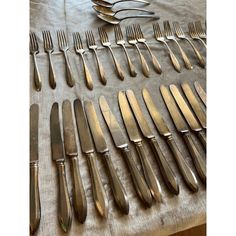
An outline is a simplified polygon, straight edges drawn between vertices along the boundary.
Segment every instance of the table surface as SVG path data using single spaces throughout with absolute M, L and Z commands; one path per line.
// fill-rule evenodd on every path
M 160 84 L 168 85 L 172 83 L 179 85 L 183 82 L 188 82 L 193 89 L 193 81 L 199 81 L 205 90 L 206 70 L 198 66 L 194 53 L 187 43 L 180 42 L 194 66 L 193 70 L 186 70 L 175 45 L 170 43 L 182 66 L 182 72 L 178 73 L 173 69 L 166 50 L 163 45 L 154 40 L 151 20 L 143 19 L 135 19 L 122 21 L 121 26 L 124 31 L 125 24 L 140 23 L 143 31 L 154 53 L 157 57 L 163 69 L 163 73 L 159 75 L 154 71 L 147 50 L 141 49 L 150 67 L 151 77 L 146 79 L 142 73 L 139 58 L 135 49 L 128 46 L 128 51 L 135 65 L 138 74 L 136 78 L 129 76 L 125 56 L 121 48 L 115 46 L 113 28 L 98 19 L 92 9 L 92 2 L 88 0 L 77 1 L 73 0 L 31 0 L 30 5 L 30 30 L 35 32 L 38 39 L 40 52 L 37 56 L 43 84 L 41 92 L 36 92 L 33 87 L 33 61 L 30 57 L 30 104 L 38 103 L 40 107 L 39 132 L 39 182 L 42 212 L 40 226 L 36 235 L 41 236 L 57 236 L 64 235 L 58 224 L 57 213 L 57 177 L 56 168 L 51 159 L 49 119 L 51 107 L 54 102 L 58 102 L 60 106 L 64 100 L 68 99 L 72 102 L 78 97 L 84 100 L 90 99 L 94 102 L 95 108 L 111 154 L 113 162 L 119 177 L 126 190 L 130 204 L 130 212 L 128 216 L 122 215 L 115 205 L 105 168 L 100 156 L 96 155 L 99 170 L 109 202 L 109 214 L 107 220 L 101 218 L 96 211 L 91 192 L 91 182 L 85 157 L 81 152 L 78 137 L 76 137 L 79 151 L 79 166 L 88 203 L 88 214 L 85 224 L 79 224 L 74 217 L 71 229 L 68 235 L 167 235 L 205 223 L 206 219 L 206 190 L 196 173 L 199 184 L 199 193 L 192 194 L 185 185 L 180 175 L 173 157 L 165 142 L 157 132 L 142 99 L 141 90 L 144 86 L 148 88 L 174 136 L 178 145 L 195 173 L 192 160 L 179 134 L 177 134 L 160 94 L 159 89 Z M 144 114 L 170 164 L 177 176 L 180 186 L 180 194 L 176 196 L 171 195 L 166 188 L 161 177 L 158 167 L 150 148 L 144 139 L 144 144 L 148 157 L 161 184 L 163 195 L 163 204 L 156 203 L 151 209 L 144 209 L 138 198 L 133 186 L 128 170 L 121 155 L 115 148 L 98 106 L 98 99 L 102 94 L 106 97 L 120 125 L 126 134 L 117 102 L 117 91 L 132 89 L 141 105 Z M 187 22 L 200 20 L 204 26 L 205 20 L 205 11 L 206 5 L 205 0 L 181 0 L 177 1 L 167 0 L 149 0 L 152 4 L 145 8 L 155 10 L 160 17 L 159 23 L 163 28 L 162 21 L 167 20 L 179 22 L 186 32 L 187 30 Z M 98 78 L 98 74 L 94 55 L 86 49 L 86 59 L 94 81 L 94 91 L 89 91 L 85 85 L 81 59 L 74 52 L 72 41 L 72 32 L 79 31 L 86 46 L 84 31 L 92 29 L 99 46 L 98 54 L 105 68 L 108 81 L 107 85 L 103 87 Z M 69 40 L 70 50 L 70 59 L 76 78 L 76 85 L 72 88 L 67 86 L 65 80 L 65 71 L 63 55 L 58 49 L 56 34 L 57 29 L 64 29 Z M 51 30 L 55 48 L 53 57 L 57 78 L 57 87 L 54 91 L 49 87 L 48 76 L 48 61 L 43 49 L 41 30 Z M 118 79 L 109 52 L 100 45 L 97 27 L 104 25 L 114 47 L 114 51 L 125 73 L 125 78 L 123 82 Z M 70 196 L 72 196 L 72 186 L 68 159 L 66 159 L 66 173 Z M 138 168 L 141 169 L 139 160 L 132 144 L 128 141 L 130 148 L 133 152 Z M 201 44 L 194 42 L 204 56 L 206 51 Z M 198 140 L 194 137 L 203 155 L 205 155 L 201 145 Z M 136 3 L 126 3 L 125 6 L 143 6 Z

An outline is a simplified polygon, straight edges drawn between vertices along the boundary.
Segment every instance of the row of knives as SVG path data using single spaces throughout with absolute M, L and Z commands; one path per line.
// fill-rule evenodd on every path
M 179 195 L 179 184 L 175 174 L 168 162 L 142 111 L 139 103 L 133 91 L 129 90 L 118 92 L 118 102 L 120 110 L 129 139 L 135 145 L 142 168 L 142 174 L 138 169 L 124 133 L 120 127 L 105 97 L 100 95 L 99 102 L 99 107 L 116 147 L 120 150 L 127 164 L 137 195 L 145 207 L 151 207 L 155 200 L 161 203 L 162 193 L 161 186 L 147 157 L 140 131 L 149 143 L 158 165 L 164 182 L 168 190 L 175 195 Z M 56 163 L 58 174 L 58 215 L 59 223 L 64 232 L 68 232 L 72 222 L 72 208 L 68 191 L 65 169 L 65 154 L 70 160 L 73 189 L 73 205 L 76 218 L 82 223 L 86 220 L 87 212 L 87 203 L 78 164 L 78 155 L 73 118 L 72 104 L 69 100 L 65 100 L 62 105 L 63 134 L 64 140 L 63 144 L 60 126 L 60 108 L 58 102 L 52 105 L 50 117 L 51 150 L 52 160 Z M 103 156 L 115 202 L 120 211 L 125 214 L 129 214 L 129 201 L 125 190 L 117 174 L 102 130 L 92 101 L 76 99 L 73 104 L 75 119 L 82 152 L 86 155 L 91 181 L 93 197 L 96 208 L 100 215 L 106 218 L 108 214 L 108 200 L 99 174 L 95 154 L 95 150 Z M 202 183 L 206 185 L 206 162 L 192 136 L 191 128 L 196 134 L 206 150 L 206 113 L 188 83 L 183 83 L 181 87 L 190 105 L 191 109 L 177 86 L 172 84 L 168 87 L 164 85 L 160 86 L 161 94 L 176 128 L 182 135 L 193 161 L 194 165 Z M 38 177 L 38 131 L 39 107 L 36 103 L 30 106 L 30 229 L 32 234 L 36 231 L 39 225 L 41 216 Z M 147 88 L 143 88 L 142 95 L 148 111 L 160 135 L 164 137 L 172 152 L 186 186 L 193 192 L 198 192 L 198 183 L 194 173 L 177 145 L 165 121 L 160 113 Z M 199 96 L 206 107 L 206 95 L 199 83 L 195 81 L 194 85 Z

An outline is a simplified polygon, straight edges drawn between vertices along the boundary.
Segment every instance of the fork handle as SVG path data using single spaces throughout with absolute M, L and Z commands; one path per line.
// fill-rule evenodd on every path
M 67 76 L 66 78 L 68 86 L 73 87 L 75 84 L 74 76 L 73 76 L 71 67 L 68 56 L 67 51 L 64 51 L 63 55 L 64 53 L 64 55 L 66 66 L 66 72 Z
M 86 85 L 88 88 L 88 89 L 93 90 L 93 81 L 90 73 L 86 64 L 83 54 L 81 54 L 82 61 L 83 63 L 84 71 L 85 75 Z
M 204 46 L 206 49 L 207 47 L 207 46 L 204 40 L 200 38 L 197 39 L 200 40 Z
M 54 67 L 52 61 L 52 57 L 51 53 L 48 53 L 49 63 L 49 82 L 52 89 L 55 89 L 56 87 L 56 77 Z
M 106 77 L 105 76 L 105 72 L 101 63 L 98 57 L 98 55 L 96 49 L 93 49 L 97 63 L 100 77 L 101 81 L 103 85 L 106 85 L 107 81 Z
M 37 91 L 41 91 L 42 85 L 41 77 L 40 76 L 38 67 L 36 59 L 36 54 L 33 54 L 34 70 L 34 81 L 35 87 Z

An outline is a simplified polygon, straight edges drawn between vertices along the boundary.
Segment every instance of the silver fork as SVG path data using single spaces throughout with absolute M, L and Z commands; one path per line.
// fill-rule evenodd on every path
M 185 39 L 192 47 L 195 53 L 195 54 L 199 61 L 200 66 L 205 67 L 206 63 L 205 65 L 205 61 L 204 59 L 198 50 L 195 46 L 185 34 L 180 25 L 178 22 L 173 22 L 173 26 L 175 30 L 177 37 L 181 39 Z
M 48 54 L 49 64 L 49 83 L 52 89 L 55 89 L 56 87 L 56 77 L 54 68 L 52 60 L 52 52 L 54 51 L 53 46 L 52 38 L 50 32 L 51 31 L 43 31 L 42 33 L 43 35 L 44 49 L 47 54 Z
M 149 77 L 149 68 L 146 61 L 139 48 L 137 45 L 138 42 L 137 41 L 135 37 L 135 35 L 132 27 L 130 26 L 126 26 L 126 31 L 127 39 L 128 43 L 136 47 L 137 50 L 139 54 L 141 62 L 143 74 L 147 77 Z
M 36 54 L 38 54 L 39 53 L 38 44 L 35 33 L 31 32 L 30 35 L 30 53 L 31 53 L 33 57 L 34 67 L 34 81 L 35 87 L 37 91 L 41 91 L 42 85 L 42 83 L 38 67 L 36 58 Z
M 66 76 L 67 84 L 71 87 L 73 87 L 75 84 L 74 75 L 73 77 L 71 66 L 69 60 L 69 58 L 67 52 L 69 48 L 67 40 L 65 34 L 63 30 L 58 30 L 60 31 L 57 31 L 58 42 L 60 51 L 62 51 L 65 59 L 66 68 L 66 72 L 67 78 Z
M 161 66 L 160 65 L 157 59 L 153 53 L 152 52 L 146 41 L 146 40 L 142 32 L 141 28 L 139 24 L 134 24 L 133 27 L 135 34 L 135 36 L 138 42 L 144 44 L 148 51 L 152 59 L 152 61 L 154 68 L 155 69 L 157 73 L 161 74 L 162 72 Z
M 101 81 L 105 86 L 107 82 L 107 80 L 105 74 L 105 72 L 101 63 L 98 57 L 97 50 L 98 47 L 97 46 L 95 42 L 95 39 L 92 31 L 90 30 L 91 31 L 86 31 L 85 34 L 88 48 L 94 52 L 98 67 L 100 77 Z
M 196 31 L 196 29 L 193 22 L 190 22 L 188 25 L 189 30 L 189 34 L 191 38 L 195 40 L 199 40 L 205 47 L 206 49 L 207 47 L 207 46 L 203 39 L 200 38 Z
M 137 71 L 136 73 L 135 68 L 129 56 L 125 46 L 125 40 L 124 40 L 122 31 L 120 25 L 115 25 L 114 28 L 115 37 L 116 41 L 116 44 L 121 46 L 123 48 L 128 62 L 130 75 L 134 77 L 137 75 Z
M 181 72 L 181 67 L 177 59 L 169 46 L 166 41 L 162 32 L 158 23 L 153 23 L 153 29 L 155 37 L 157 41 L 161 42 L 167 47 L 171 61 L 174 67 L 177 72 Z
M 118 75 L 121 80 L 124 80 L 124 75 L 122 70 L 119 64 L 116 59 L 111 47 L 111 44 L 108 38 L 108 36 L 104 29 L 101 27 L 99 27 L 98 30 L 100 37 L 101 42 L 103 46 L 108 48 L 109 49 L 113 59 Z
M 86 86 L 89 88 L 87 89 L 93 90 L 93 81 L 90 73 L 85 61 L 84 57 L 85 49 L 84 51 L 83 46 L 81 38 L 79 33 L 78 32 L 74 32 L 76 33 L 73 33 L 74 45 L 76 53 L 78 53 L 81 57 L 83 64 L 84 72 L 85 76 Z
M 206 34 L 202 27 L 202 26 L 200 21 L 196 21 L 195 24 L 196 31 L 200 38 L 205 39 L 206 39 Z
M 184 62 L 187 69 L 191 69 L 193 68 L 186 54 L 182 48 L 177 41 L 172 31 L 170 26 L 169 21 L 165 21 L 163 22 L 164 26 L 164 32 L 167 39 L 172 40 L 177 44 L 181 54 Z

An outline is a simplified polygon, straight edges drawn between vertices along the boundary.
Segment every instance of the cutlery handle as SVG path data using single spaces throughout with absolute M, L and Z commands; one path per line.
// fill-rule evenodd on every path
M 56 87 L 56 77 L 54 67 L 52 61 L 52 57 L 51 53 L 48 53 L 49 63 L 49 83 L 52 89 L 55 89 Z
M 81 178 L 78 166 L 78 158 L 76 157 L 72 157 L 71 160 L 71 165 L 72 181 L 74 193 L 73 191 L 74 198 L 73 199 L 75 214 L 79 222 L 82 223 L 85 221 L 87 214 L 87 203 L 84 189 Z
M 34 234 L 38 228 L 40 222 L 41 216 L 40 198 L 38 180 L 38 163 L 31 163 L 30 166 L 30 230 L 31 234 Z
M 135 2 L 139 2 L 144 3 L 149 5 L 151 3 L 145 0 L 120 0 L 115 3 L 122 2 L 131 1 Z
M 198 38 L 202 43 L 203 44 L 206 49 L 207 47 L 207 46 L 204 40 L 200 38 Z
M 96 49 L 94 49 L 94 52 L 98 67 L 100 77 L 102 84 L 106 85 L 107 81 L 106 77 L 105 76 L 105 72 L 101 63 L 98 57 Z
M 145 12 L 153 15 L 156 13 L 154 11 L 146 10 L 148 9 L 136 8 L 123 8 L 125 9 L 120 9 L 115 12 L 116 15 L 118 12 L 127 11 L 136 11 Z
M 161 189 L 160 184 L 152 168 L 150 163 L 145 154 L 144 148 L 141 141 L 137 143 L 135 143 L 135 146 L 137 150 L 142 166 L 143 171 L 145 179 L 148 185 L 152 195 L 154 198 L 156 200 L 160 202 L 162 201 L 161 193 Z
M 201 155 L 197 149 L 195 144 L 194 143 L 190 133 L 188 132 L 184 133 L 184 136 L 183 136 L 189 150 L 193 159 L 194 164 L 199 175 L 201 179 L 204 184 L 206 183 L 206 164 Z
M 161 171 L 162 175 L 167 186 L 169 190 L 173 193 L 177 195 L 179 194 L 179 186 L 175 175 L 165 158 L 157 142 L 156 138 L 152 138 L 151 140 L 150 138 L 150 143 L 155 156 Z
M 167 137 L 167 142 L 173 154 L 178 165 L 180 171 L 183 177 L 185 182 L 190 189 L 194 192 L 197 192 L 198 190 L 198 184 L 195 176 L 190 167 L 185 160 L 176 143 L 172 136 L 172 135 Z
M 122 153 L 124 156 L 128 166 L 129 167 L 131 176 L 137 193 L 140 198 L 145 205 L 145 206 L 150 207 L 152 206 L 152 196 L 147 185 L 139 171 L 134 161 L 131 153 L 128 147 L 126 147 L 122 149 Z
M 73 77 L 71 66 L 69 61 L 69 57 L 68 56 L 67 51 L 64 51 L 64 55 L 66 66 L 66 73 L 67 77 L 66 78 L 68 86 L 73 87 L 75 84 L 74 75 Z
M 34 70 L 34 81 L 35 87 L 37 91 L 41 91 L 42 86 L 42 82 L 39 71 L 37 63 L 36 56 L 37 55 L 33 54 Z
M 127 195 L 123 186 L 118 176 L 111 160 L 111 157 L 109 152 L 105 152 L 103 155 L 106 164 L 110 182 L 113 193 L 116 203 L 119 208 L 123 213 L 128 215 L 129 211 L 129 204 L 128 200 Z
M 206 150 L 206 136 L 203 130 L 202 130 L 198 132 L 197 133 L 198 137 L 200 141 L 203 145 Z
M 81 55 L 82 60 L 84 69 L 86 84 L 86 86 L 89 88 L 87 89 L 93 90 L 93 81 L 91 75 L 89 71 L 83 55 L 82 53 Z
M 88 163 L 90 175 L 91 175 L 92 189 L 95 205 L 99 213 L 102 217 L 107 218 L 108 212 L 108 202 L 105 191 L 103 185 L 101 181 L 101 177 L 100 177 L 95 158 L 94 153 L 88 153 L 87 156 Z
M 58 161 L 57 163 L 56 161 L 58 173 L 59 192 L 58 199 L 58 218 L 60 225 L 62 228 L 64 232 L 68 232 L 71 226 L 72 218 L 72 212 L 70 200 L 68 190 L 66 179 L 65 168 L 64 162 L 60 161 Z

